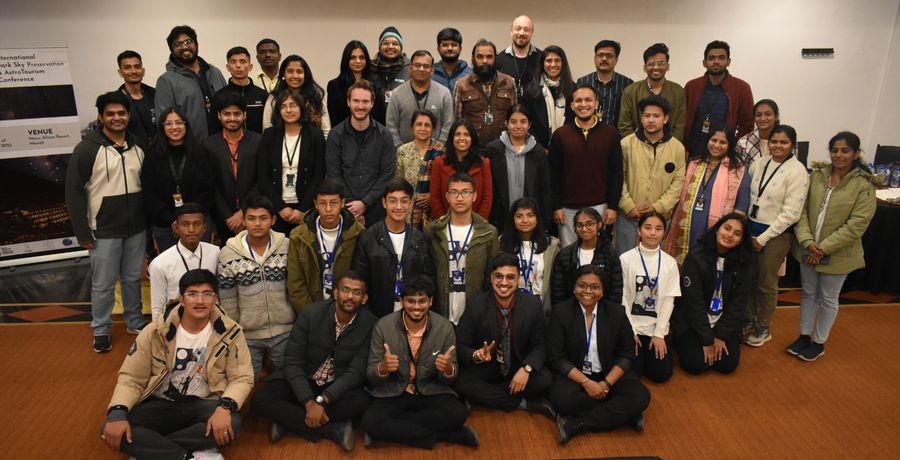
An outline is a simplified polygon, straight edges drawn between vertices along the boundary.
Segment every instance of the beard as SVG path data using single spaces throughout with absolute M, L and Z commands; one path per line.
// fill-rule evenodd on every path
M 493 80 L 495 76 L 496 72 L 494 67 L 491 63 L 491 65 L 477 66 L 479 65 L 474 66 L 474 70 L 473 71 L 480 80 L 485 81 Z
M 718 76 L 716 77 L 723 75 L 726 71 L 727 69 L 725 68 L 720 69 L 722 70 L 715 71 L 708 69 L 707 70 L 708 73 L 713 76 Z
M 442 55 L 444 54 L 440 55 L 442 61 L 449 64 L 455 64 L 459 59 L 459 54 L 453 55 Z
M 198 57 L 196 53 L 194 53 L 191 58 L 187 59 L 182 58 L 180 55 L 173 54 L 174 60 L 179 64 L 182 66 L 188 66 L 194 64 L 197 60 Z

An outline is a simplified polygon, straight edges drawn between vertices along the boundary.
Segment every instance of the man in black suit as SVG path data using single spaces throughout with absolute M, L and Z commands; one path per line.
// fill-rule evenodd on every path
M 369 404 L 369 398 L 363 387 L 371 332 L 377 318 L 362 306 L 367 300 L 365 281 L 353 271 L 347 271 L 338 278 L 333 299 L 320 301 L 307 305 L 296 320 L 285 351 L 283 371 L 277 371 L 253 397 L 252 406 L 256 413 L 272 421 L 270 438 L 274 443 L 282 437 L 286 428 L 314 442 L 323 437 L 332 439 L 348 452 L 353 448 L 352 420 L 361 416 Z
M 213 99 L 213 105 L 223 130 L 211 135 L 202 142 L 209 158 L 209 165 L 215 188 L 213 204 L 214 218 L 221 244 L 244 229 L 242 210 L 243 201 L 256 187 L 257 179 L 256 152 L 260 142 L 261 136 L 255 132 L 244 129 L 244 122 L 246 118 L 246 104 L 240 96 L 230 91 L 220 91 Z
M 552 383 L 552 376 L 546 368 L 546 352 L 544 348 L 544 319 L 542 301 L 537 297 L 518 290 L 519 262 L 517 256 L 502 252 L 491 261 L 491 291 L 471 297 L 456 329 L 458 356 L 462 369 L 455 387 L 460 394 L 472 402 L 509 412 L 519 408 L 555 418 L 555 413 L 543 395 Z

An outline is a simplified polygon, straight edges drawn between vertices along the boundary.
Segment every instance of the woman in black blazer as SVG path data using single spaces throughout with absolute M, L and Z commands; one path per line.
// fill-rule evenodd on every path
M 288 235 L 293 227 L 300 223 L 305 212 L 312 208 L 316 188 L 324 176 L 325 170 L 324 154 L 325 150 L 325 139 L 321 130 L 307 121 L 306 115 L 303 111 L 304 103 L 302 96 L 290 91 L 284 91 L 277 96 L 273 116 L 273 126 L 265 130 L 257 152 L 258 170 L 258 190 L 273 203 L 279 218 L 272 229 Z
M 629 372 L 634 356 L 634 341 L 632 328 L 620 303 L 603 300 L 603 272 L 592 264 L 578 268 L 574 292 L 575 297 L 554 306 L 546 343 L 549 365 L 556 375 L 548 396 L 557 414 L 558 442 L 566 443 L 571 437 L 582 433 L 611 430 L 627 424 L 639 431 L 643 430 L 643 412 L 649 404 L 650 393 L 633 372 Z
M 675 350 L 679 355 L 681 367 L 690 374 L 699 374 L 711 369 L 724 374 L 733 372 L 739 364 L 743 322 L 753 274 L 753 253 L 748 220 L 743 214 L 733 213 L 724 216 L 698 240 L 699 244 L 689 252 L 682 267 L 682 296 L 676 299 L 671 322 Z
M 529 132 L 532 122 L 532 112 L 526 107 L 520 104 L 515 104 L 507 112 L 506 130 L 501 133 L 500 138 L 489 143 L 485 148 L 484 155 L 490 159 L 493 197 L 489 222 L 499 229 L 503 228 L 512 202 L 524 197 L 536 199 L 542 212 L 541 218 L 545 228 L 555 228 L 551 221 L 550 180 L 547 152 Z M 522 183 L 520 195 L 511 196 L 510 183 L 510 168 L 520 172 Z M 511 161 L 520 161 L 524 164 L 521 169 L 510 167 Z

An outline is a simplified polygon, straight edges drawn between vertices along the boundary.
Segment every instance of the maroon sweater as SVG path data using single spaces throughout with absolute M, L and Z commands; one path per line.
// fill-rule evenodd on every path
M 590 129 L 586 138 L 574 121 L 557 129 L 552 135 L 549 148 L 549 159 L 553 211 L 563 207 L 575 209 L 607 203 L 610 209 L 617 210 L 623 183 L 623 161 L 618 131 L 610 125 L 599 123 Z

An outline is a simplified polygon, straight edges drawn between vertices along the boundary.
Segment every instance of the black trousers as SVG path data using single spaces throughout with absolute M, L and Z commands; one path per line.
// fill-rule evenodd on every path
M 322 437 L 322 430 L 330 424 L 343 422 L 359 418 L 366 410 L 370 401 L 368 394 L 360 387 L 347 391 L 336 400 L 331 402 L 324 407 L 329 420 L 328 424 L 316 429 L 308 427 L 305 423 L 306 411 L 305 405 L 298 400 L 288 381 L 284 379 L 273 379 L 266 382 L 264 387 L 257 391 L 251 401 L 253 411 L 264 418 L 280 424 L 289 430 L 311 441 L 316 442 Z M 321 394 L 329 385 L 319 387 L 311 380 L 310 385 L 316 395 Z
M 375 439 L 396 442 L 430 450 L 438 440 L 441 433 L 458 431 L 462 428 L 468 415 L 465 405 L 454 394 L 446 394 L 427 396 L 404 393 L 395 397 L 374 399 L 362 418 L 362 425 L 365 432 Z
M 741 333 L 740 329 L 725 341 L 728 352 L 721 360 L 717 361 L 711 366 L 707 365 L 704 360 L 703 348 L 700 337 L 694 330 L 688 330 L 677 337 L 674 343 L 676 352 L 678 353 L 681 367 L 687 372 L 695 375 L 703 373 L 711 369 L 724 374 L 733 372 L 739 364 L 741 347 Z
M 130 444 L 123 435 L 120 447 L 122 452 L 138 459 L 183 459 L 187 453 L 215 448 L 217 444 L 213 435 L 206 436 L 207 421 L 216 409 L 218 401 L 212 400 L 192 399 L 176 402 L 151 397 L 135 406 L 127 415 L 132 431 L 132 440 Z M 235 413 L 231 415 L 235 439 L 240 431 L 241 422 L 239 414 Z
M 586 429 L 590 431 L 603 431 L 612 430 L 632 421 L 642 414 L 649 404 L 650 400 L 650 392 L 637 378 L 629 376 L 619 379 L 610 390 L 606 399 L 602 400 L 592 399 L 581 386 L 565 377 L 557 376 L 550 388 L 549 395 L 550 401 L 559 414 L 580 419 Z
M 462 369 L 454 387 L 458 393 L 472 403 L 510 412 L 518 407 L 522 399 L 543 395 L 552 383 L 553 378 L 546 368 L 532 372 L 525 387 L 522 392 L 516 395 L 510 395 L 509 385 L 519 366 L 511 367 L 509 375 L 505 377 L 501 374 L 500 364 L 495 361 L 479 364 Z
M 632 368 L 638 376 L 644 375 L 650 380 L 657 383 L 665 382 L 673 375 L 673 361 L 671 345 L 667 342 L 667 352 L 663 359 L 657 359 L 655 349 L 651 350 L 649 346 L 651 342 L 652 337 L 641 335 L 637 335 L 642 345 L 638 350 L 636 358 L 633 362 Z

